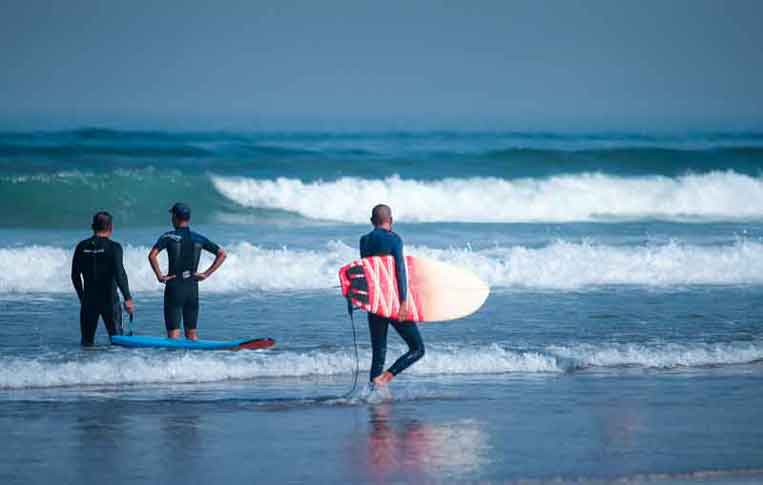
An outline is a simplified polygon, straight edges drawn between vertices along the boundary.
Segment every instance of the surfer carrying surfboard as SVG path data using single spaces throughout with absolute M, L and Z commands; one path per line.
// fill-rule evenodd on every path
M 191 215 L 191 208 L 183 203 L 175 203 L 171 209 L 173 230 L 161 235 L 151 250 L 148 257 L 158 282 L 165 284 L 164 301 L 164 318 L 168 337 L 174 339 L 180 338 L 180 324 L 182 319 L 186 339 L 198 340 L 197 325 L 199 307 L 198 292 L 198 283 L 208 278 L 222 265 L 226 258 L 226 253 L 222 248 L 205 237 L 190 230 L 189 226 Z M 202 249 L 216 255 L 213 264 L 204 272 L 197 272 Z M 169 266 L 167 275 L 162 273 L 158 259 L 158 253 L 166 249 L 168 253 Z
M 392 231 L 393 218 L 390 206 L 379 204 L 372 209 L 371 220 L 374 229 L 360 239 L 360 252 L 361 258 L 392 255 L 395 260 L 396 276 L 400 305 L 400 312 L 396 320 L 368 313 L 369 330 L 372 349 L 372 360 L 370 372 L 370 381 L 376 385 L 386 385 L 397 375 L 409 367 L 424 356 L 425 349 L 421 335 L 415 322 L 410 321 L 407 312 L 407 277 L 402 238 Z M 395 361 L 393 365 L 384 371 L 387 346 L 387 330 L 391 324 L 410 349 Z

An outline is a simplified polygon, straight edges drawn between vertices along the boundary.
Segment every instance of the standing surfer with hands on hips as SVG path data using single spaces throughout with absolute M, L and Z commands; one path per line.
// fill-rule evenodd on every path
M 402 239 L 392 231 L 393 220 L 390 206 L 379 204 L 372 209 L 371 220 L 374 229 L 360 239 L 360 257 L 383 256 L 392 255 L 395 260 L 400 309 L 397 321 L 392 319 L 368 313 L 369 330 L 372 348 L 372 360 L 370 372 L 370 380 L 374 385 L 385 386 L 398 374 L 409 367 L 424 356 L 425 350 L 422 338 L 415 322 L 409 320 L 407 309 L 407 278 Z M 382 373 L 385 362 L 387 346 L 387 332 L 391 324 L 409 347 L 408 352 L 399 357 L 390 368 Z
M 168 338 L 176 339 L 180 337 L 180 324 L 182 319 L 186 339 L 198 340 L 197 325 L 199 307 L 198 294 L 198 283 L 208 278 L 222 265 L 226 258 L 226 253 L 222 248 L 205 237 L 190 230 L 191 209 L 188 205 L 178 202 L 171 209 L 173 230 L 161 235 L 147 256 L 158 281 L 165 284 L 164 301 L 164 317 Z M 213 264 L 204 272 L 197 272 L 202 249 L 216 255 Z M 162 273 L 157 256 L 165 248 L 168 253 L 169 266 L 167 275 Z

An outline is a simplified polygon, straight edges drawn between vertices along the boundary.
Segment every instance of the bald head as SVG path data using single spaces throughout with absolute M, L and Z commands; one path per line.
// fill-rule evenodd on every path
M 371 220 L 372 224 L 377 227 L 387 225 L 387 224 L 392 225 L 392 214 L 391 209 L 389 206 L 382 204 L 378 204 L 372 209 Z

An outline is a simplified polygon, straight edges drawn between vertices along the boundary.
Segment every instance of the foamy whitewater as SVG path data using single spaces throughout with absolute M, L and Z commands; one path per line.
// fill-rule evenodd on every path
M 395 208 L 399 221 L 425 222 L 560 222 L 646 218 L 718 220 L 735 219 L 760 219 L 763 215 L 763 179 L 726 171 L 672 178 L 661 176 L 626 178 L 598 173 L 556 176 L 545 179 L 453 178 L 430 181 L 403 179 L 397 176 L 374 180 L 347 177 L 334 181 L 305 182 L 290 177 L 271 180 L 216 176 L 212 178 L 214 186 L 224 196 L 245 207 L 283 210 L 296 213 L 308 218 L 359 223 L 367 220 L 366 208 L 383 199 Z
M 761 482 L 763 430 L 763 135 L 755 132 L 659 134 L 641 133 L 204 133 L 125 132 L 91 128 L 55 133 L 0 133 L 0 437 L 0 484 L 109 482 L 236 483 L 256 481 L 356 483 L 494 481 L 604 483 L 653 481 Z M 136 307 L 134 320 L 124 326 L 137 335 L 164 336 L 163 292 L 146 259 L 156 239 L 171 227 L 167 210 L 177 200 L 192 206 L 191 228 L 223 246 L 229 256 L 220 270 L 200 285 L 199 336 L 209 340 L 273 337 L 276 347 L 262 351 L 216 352 L 112 347 L 102 324 L 93 349 L 80 348 L 79 305 L 70 280 L 72 248 L 91 233 L 89 223 L 95 210 L 111 211 Z M 371 351 L 366 315 L 356 310 L 351 320 L 338 287 L 337 269 L 358 257 L 358 239 L 369 230 L 370 208 L 378 202 L 390 204 L 406 253 L 466 268 L 491 285 L 485 306 L 463 320 L 420 324 L 426 355 L 383 390 L 368 385 Z M 387 367 L 407 349 L 395 330 L 388 329 Z M 204 270 L 213 259 L 204 253 L 200 264 Z
M 0 358 L 0 389 L 12 389 L 87 386 L 108 386 L 146 384 L 205 383 L 232 380 L 256 381 L 265 378 L 290 378 L 330 376 L 351 374 L 355 367 L 354 355 L 345 351 L 323 351 L 262 353 L 254 352 L 225 353 L 218 355 L 176 352 L 168 353 L 146 351 L 129 355 L 108 354 L 83 362 L 58 362 L 52 359 Z M 523 351 L 496 344 L 473 347 L 434 345 L 420 364 L 411 369 L 411 374 L 420 376 L 483 375 L 514 373 L 558 373 L 600 368 L 638 367 L 648 369 L 669 369 L 753 363 L 763 359 L 763 342 L 736 342 L 724 344 L 662 345 L 621 344 L 553 346 L 537 351 Z M 370 362 L 370 352 L 365 349 L 360 355 L 363 364 Z M 392 344 L 390 351 L 402 354 L 403 348 Z M 368 373 L 368 366 L 363 365 L 360 371 Z
M 525 288 L 575 290 L 605 285 L 631 285 L 665 287 L 680 285 L 734 285 L 763 283 L 763 243 L 744 241 L 722 246 L 698 246 L 671 242 L 667 244 L 625 247 L 555 241 L 541 248 L 518 246 L 505 248 L 499 247 L 476 251 L 468 247 L 443 249 L 415 246 L 409 247 L 408 254 L 432 259 L 469 268 L 494 287 L 520 289 Z M 227 246 L 229 257 L 226 265 L 215 278 L 204 285 L 205 290 L 219 293 L 250 290 L 263 290 L 267 291 L 332 289 L 338 284 L 337 269 L 357 257 L 356 250 L 343 242 L 327 242 L 323 251 L 316 251 L 282 248 L 266 248 L 246 242 L 233 243 Z M 0 293 L 41 292 L 61 293 L 71 291 L 69 273 L 71 250 L 44 246 L 33 246 L 24 248 L 0 248 Z M 125 253 L 125 267 L 131 278 L 131 289 L 141 292 L 156 292 L 162 288 L 145 262 L 150 247 L 127 246 Z M 201 264 L 211 264 L 212 257 L 206 254 Z

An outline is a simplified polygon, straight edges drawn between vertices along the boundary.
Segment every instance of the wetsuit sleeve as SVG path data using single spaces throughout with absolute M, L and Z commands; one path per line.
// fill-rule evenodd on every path
M 80 246 L 78 245 L 75 250 L 72 260 L 71 277 L 72 283 L 80 301 L 82 300 L 84 294 L 84 290 L 81 275 L 82 274 L 80 258 L 81 258 Z
M 120 244 L 114 243 L 113 251 L 115 268 L 115 280 L 125 300 L 131 300 L 132 298 L 130 292 L 128 279 L 123 264 L 123 250 Z
M 220 246 L 203 236 L 199 235 L 200 242 L 202 243 L 202 248 L 207 251 L 211 253 L 216 255 L 220 250 Z
M 362 258 L 370 256 L 368 253 L 367 248 L 367 239 L 365 235 L 360 238 L 359 245 L 360 254 L 361 258 Z
M 158 250 L 159 251 L 166 249 L 167 245 L 167 239 L 169 239 L 165 237 L 165 233 L 164 235 L 160 236 L 154 245 L 153 248 Z
M 396 236 L 392 244 L 391 253 L 395 259 L 397 283 L 398 283 L 399 300 L 403 301 L 407 300 L 407 269 L 405 263 L 403 248 L 403 243 L 399 236 Z

